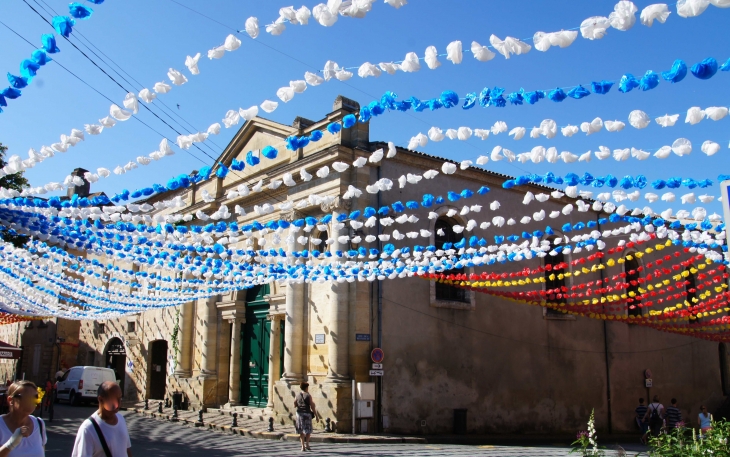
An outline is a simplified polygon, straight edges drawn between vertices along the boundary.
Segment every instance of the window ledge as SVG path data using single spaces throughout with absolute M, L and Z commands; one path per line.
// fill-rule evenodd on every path
M 543 318 L 546 320 L 555 320 L 572 321 L 577 319 L 574 315 L 566 314 L 557 315 L 553 314 L 544 314 Z
M 432 299 L 430 305 L 431 307 L 440 308 L 456 309 L 465 310 L 471 310 L 475 309 L 475 304 L 471 301 L 467 302 L 447 300 Z

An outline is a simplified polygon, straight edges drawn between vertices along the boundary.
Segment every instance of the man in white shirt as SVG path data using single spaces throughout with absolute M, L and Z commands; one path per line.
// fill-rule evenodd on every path
M 83 422 L 76 436 L 72 457 L 132 457 L 131 444 L 125 420 L 118 412 L 120 406 L 122 391 L 117 383 L 110 381 L 106 381 L 99 386 L 98 394 L 99 409 L 89 418 Z

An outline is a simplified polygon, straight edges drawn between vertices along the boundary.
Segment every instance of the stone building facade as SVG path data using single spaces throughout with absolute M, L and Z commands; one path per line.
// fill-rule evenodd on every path
M 34 382 L 39 386 L 44 386 L 47 379 L 53 380 L 57 371 L 64 370 L 83 363 L 78 354 L 80 322 L 63 319 L 55 318 L 23 322 L 0 326 L 0 341 L 19 347 L 23 350 L 19 360 L 0 359 L 0 381 L 4 381 L 23 378 Z
M 176 309 L 153 310 L 104 322 L 81 322 L 79 356 L 83 364 L 109 366 L 117 371 L 127 401 L 170 398 L 177 391 L 192 408 L 245 405 L 270 408 L 281 421 L 291 421 L 293 399 L 301 380 L 307 380 L 321 417 L 334 419 L 338 431 L 349 432 L 353 426 L 352 381 L 378 383 L 374 419 L 356 422 L 356 427 L 398 433 L 437 434 L 454 432 L 455 422 L 467 433 L 574 433 L 595 409 L 599 429 L 626 433 L 634 430 L 633 413 L 638 398 L 659 394 L 665 401 L 676 396 L 686 416 L 695 416 L 700 404 L 718 408 L 730 390 L 726 351 L 717 344 L 622 322 L 591 320 L 415 278 L 389 280 L 280 285 L 275 283 L 188 303 Z M 214 212 L 222 205 L 250 207 L 269 203 L 278 207 L 272 214 L 236 216 L 239 224 L 297 219 L 421 199 L 424 194 L 445 195 L 448 190 L 491 188 L 489 193 L 472 197 L 468 204 L 484 207 L 482 213 L 460 216 L 461 205 L 449 202 L 411 211 L 419 220 L 401 231 L 428 229 L 432 239 L 416 239 L 407 244 L 443 244 L 437 229 L 466 224 L 469 218 L 488 221 L 496 214 L 519 220 L 526 212 L 559 210 L 574 198 L 552 199 L 533 209 L 522 204 L 526 189 L 536 193 L 550 191 L 538 186 L 502 189 L 506 176 L 474 168 L 413 185 L 351 199 L 341 198 L 351 185 L 361 189 L 383 177 L 396 181 L 403 175 L 441 169 L 444 159 L 400 149 L 395 157 L 304 182 L 297 176 L 303 167 L 311 173 L 336 161 L 350 163 L 388 145 L 370 141 L 368 124 L 358 124 L 291 153 L 281 145 L 289 135 L 305 135 L 360 109 L 357 102 L 338 96 L 331 113 L 317 122 L 298 117 L 290 127 L 261 118 L 245 123 L 218 160 L 228 166 L 234 158 L 243 161 L 247 151 L 279 144 L 279 156 L 255 166 L 148 199 L 149 204 L 178 195 L 186 202 L 185 213 Z M 606 217 L 601 213 L 576 211 L 553 220 L 476 231 L 486 239 L 520 230 L 532 231 Z M 286 245 L 285 250 L 325 249 L 318 240 L 392 233 L 393 227 L 364 227 L 356 231 L 329 224 L 326 232 L 310 231 L 306 244 Z M 228 199 L 226 193 L 240 184 L 281 179 L 285 172 L 295 175 L 296 185 Z M 332 197 L 319 205 L 281 211 L 280 202 L 297 202 L 313 194 Z M 379 346 L 385 353 L 383 378 L 370 378 L 370 352 Z M 538 258 L 522 261 L 518 267 L 540 267 L 545 260 Z M 496 263 L 488 271 L 513 271 L 517 265 Z M 326 249 L 346 251 L 356 245 L 335 242 Z M 609 248 L 628 237 L 621 234 L 605 239 Z M 645 388 L 645 370 L 653 371 L 653 388 Z M 602 270 L 584 274 L 587 280 L 601 279 Z M 498 212 L 486 210 L 495 199 L 502 204 Z M 646 254 L 640 262 L 651 262 L 659 253 Z M 464 273 L 481 273 L 486 268 L 466 268 Z M 202 198 L 203 190 L 216 198 L 211 203 Z M 617 229 L 618 224 L 605 224 L 597 230 Z M 429 219 L 430 210 L 440 217 Z

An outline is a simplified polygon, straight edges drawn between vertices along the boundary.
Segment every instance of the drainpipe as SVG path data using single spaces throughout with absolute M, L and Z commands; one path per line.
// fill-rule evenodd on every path
M 383 280 L 378 280 L 378 292 L 377 315 L 377 347 L 382 349 L 382 310 L 383 296 L 382 292 L 383 284 Z M 377 432 L 383 432 L 382 421 L 382 403 L 383 377 L 381 376 L 376 379 L 378 389 L 377 390 L 376 416 L 377 418 L 376 428 Z M 378 235 L 382 235 L 382 227 L 380 223 L 380 217 L 377 220 L 377 231 Z M 379 210 L 381 206 L 381 192 L 377 192 L 377 206 Z M 378 250 L 382 253 L 383 243 L 378 236 Z M 379 181 L 381 178 L 381 166 L 378 166 L 377 171 L 377 177 Z
M 606 320 L 604 318 L 603 323 L 604 349 L 606 376 L 607 414 L 608 426 L 608 433 L 612 435 L 612 411 L 611 388 L 609 353 L 609 346 Z M 602 286 L 603 287 L 605 278 L 604 269 L 599 269 Z M 597 230 L 601 233 L 601 228 L 599 220 L 600 213 L 596 213 L 597 223 Z M 599 263 L 604 267 L 603 258 L 601 258 Z M 601 297 L 605 297 L 604 293 Z

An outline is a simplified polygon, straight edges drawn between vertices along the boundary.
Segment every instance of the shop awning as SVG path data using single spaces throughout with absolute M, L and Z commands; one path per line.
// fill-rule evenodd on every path
M 19 359 L 23 350 L 4 342 L 0 341 L 0 359 Z

